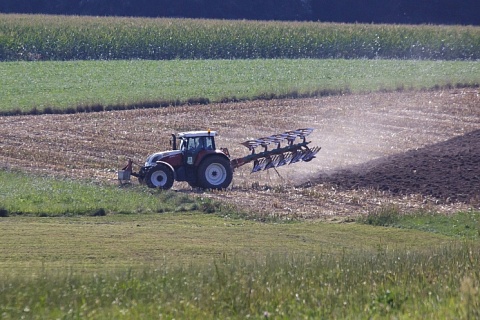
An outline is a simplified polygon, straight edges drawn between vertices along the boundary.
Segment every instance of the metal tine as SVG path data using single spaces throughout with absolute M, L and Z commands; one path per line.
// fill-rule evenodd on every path
M 248 140 L 242 143 L 241 144 L 247 147 L 252 153 L 253 155 L 255 152 L 255 148 L 262 146 L 265 148 L 265 152 L 267 148 L 267 147 L 264 140 L 258 139 L 254 140 Z
M 285 133 L 277 134 L 270 136 L 272 137 L 280 139 L 285 140 L 288 135 L 288 134 L 286 131 Z
M 301 160 L 303 156 L 303 151 L 299 150 L 301 151 L 296 151 L 294 152 L 292 160 L 288 163 L 291 164 L 301 161 Z
M 302 138 L 307 136 L 312 133 L 314 129 L 312 128 L 305 128 L 301 129 L 295 130 L 300 132 L 300 137 L 302 137 Z
M 305 144 L 306 140 L 306 136 L 308 136 L 312 131 L 313 133 L 313 129 L 311 128 L 306 128 L 302 129 L 298 129 L 297 131 L 299 132 L 299 136 L 303 141 Z
M 316 155 L 321 149 L 321 147 L 317 146 L 312 148 L 311 148 L 313 155 Z
M 262 137 L 264 138 L 260 138 L 256 140 L 259 141 L 261 145 L 265 144 L 267 145 L 271 143 L 272 141 L 271 137 Z
M 280 155 L 275 155 L 274 158 L 274 166 L 277 167 L 278 167 L 279 163 L 284 159 L 284 154 L 278 154 Z
M 288 143 L 291 145 L 293 144 L 294 140 L 298 137 L 304 140 L 302 141 L 305 142 L 306 136 L 313 132 L 313 128 L 302 128 L 304 129 L 299 129 L 285 132 L 285 133 L 287 136 Z
M 280 148 L 281 142 L 285 141 L 287 136 L 286 134 L 278 134 L 270 136 L 272 142 L 277 144 L 277 148 Z
M 279 160 L 277 164 L 277 168 L 278 167 L 288 164 L 291 161 L 292 157 L 292 153 L 290 152 L 286 153 L 284 153 L 279 155 Z
M 259 161 L 255 161 L 251 173 L 254 173 L 259 171 L 263 169 L 262 168 L 259 163 Z
M 260 145 L 260 142 L 257 140 L 248 140 L 242 143 L 241 144 L 248 148 L 250 150 L 252 150 Z
M 280 159 L 279 160 L 279 155 L 275 155 L 269 159 L 267 157 L 268 162 L 264 169 L 265 170 L 276 167 L 277 166 Z
M 287 135 L 286 139 L 287 139 L 289 145 L 292 145 L 295 140 L 298 136 L 295 132 L 296 131 L 292 131 L 284 133 Z
M 261 146 L 265 148 L 265 151 L 267 151 L 269 143 L 273 143 L 277 144 L 277 148 L 280 148 L 281 144 L 286 139 L 289 145 L 293 145 L 293 144 L 297 137 L 301 138 L 305 141 L 306 136 L 313 132 L 313 128 L 303 128 L 300 129 L 289 131 L 279 134 L 272 135 L 270 136 L 257 139 L 248 140 L 242 143 L 241 144 L 248 148 L 252 153 L 255 153 L 255 148 Z
M 264 169 L 267 164 L 266 158 L 261 158 L 261 159 L 254 161 L 254 166 L 252 170 L 252 173 L 260 171 Z
M 312 160 L 319 151 L 320 151 L 321 147 L 314 147 L 310 149 L 309 149 L 304 157 L 302 157 L 303 162 L 304 161 L 308 161 Z
M 315 156 L 321 149 L 322 148 L 317 146 L 312 148 L 311 147 L 312 153 L 312 155 Z
M 314 130 L 311 128 L 302 128 L 304 129 L 299 129 L 285 132 L 280 134 L 277 134 L 257 139 L 248 140 L 240 144 L 242 144 L 250 150 L 252 150 L 259 146 L 265 147 L 271 143 L 275 143 L 279 146 L 282 141 L 287 140 L 291 145 L 297 136 L 303 138 L 311 133 Z
M 301 150 L 302 154 L 302 157 L 301 155 L 300 160 L 304 160 L 302 161 L 308 160 L 311 154 L 312 153 L 310 149 L 303 149 L 305 150 Z
M 271 161 L 267 161 L 265 167 L 262 169 L 267 170 L 274 167 L 272 159 L 268 159 Z
M 258 141 L 260 141 L 260 145 L 266 149 L 263 151 L 267 151 L 268 147 L 268 145 L 272 142 L 270 137 L 265 137 L 263 138 L 259 138 Z
M 303 138 L 307 135 L 310 134 L 313 130 L 312 128 L 310 132 L 308 128 L 306 129 L 299 129 L 286 132 L 286 134 L 287 134 L 293 137 L 293 136 Z
M 289 130 L 291 131 L 286 131 L 285 134 L 292 135 L 298 135 L 300 132 L 297 130 Z
M 317 147 L 312 148 L 313 152 L 313 156 L 315 156 L 321 149 L 321 147 L 315 146 Z
M 269 161 L 267 158 L 264 158 L 262 162 L 259 167 L 259 170 L 264 170 L 267 165 L 268 165 Z
M 315 152 L 315 148 L 310 148 L 312 149 L 308 149 L 304 150 L 304 154 L 302 158 L 303 161 L 308 161 L 314 158 L 314 155 L 319 151 Z

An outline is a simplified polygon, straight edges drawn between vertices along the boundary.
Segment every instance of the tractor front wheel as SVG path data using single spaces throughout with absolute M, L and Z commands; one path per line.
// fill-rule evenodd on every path
M 173 185 L 174 181 L 174 174 L 172 170 L 168 166 L 164 164 L 157 164 L 157 165 L 149 169 L 146 174 L 144 180 L 148 187 L 153 188 L 158 188 L 166 190 L 170 189 Z
M 198 177 L 197 181 L 199 186 L 203 188 L 210 189 L 223 189 L 227 188 L 230 184 L 232 180 L 233 175 L 232 170 L 230 165 L 230 161 L 221 156 L 211 156 L 202 161 L 198 169 Z

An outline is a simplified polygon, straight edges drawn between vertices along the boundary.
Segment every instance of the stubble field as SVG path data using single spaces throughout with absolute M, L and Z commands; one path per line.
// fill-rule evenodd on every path
M 206 192 L 191 189 L 187 184 L 177 183 L 173 187 L 179 192 L 191 193 L 223 200 L 236 205 L 243 210 L 264 215 L 297 218 L 344 219 L 393 205 L 402 212 L 420 211 L 453 212 L 470 208 L 479 208 L 480 172 L 480 95 L 478 89 L 454 89 L 437 91 L 377 93 L 308 99 L 259 101 L 152 109 L 59 115 L 0 117 L 0 163 L 7 168 L 27 170 L 35 173 L 80 179 L 92 179 L 107 183 L 116 183 L 116 170 L 122 167 L 129 156 L 141 164 L 149 153 L 169 149 L 170 133 L 191 130 L 203 130 L 208 128 L 218 131 L 217 146 L 228 148 L 233 158 L 248 155 L 248 150 L 239 143 L 247 139 L 260 137 L 304 127 L 315 128 L 308 140 L 323 148 L 314 161 L 279 168 L 278 173 L 272 170 L 250 174 L 250 166 L 236 170 L 231 189 L 220 192 Z

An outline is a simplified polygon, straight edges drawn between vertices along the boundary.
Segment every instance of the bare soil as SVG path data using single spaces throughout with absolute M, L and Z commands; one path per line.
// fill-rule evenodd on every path
M 456 89 L 444 91 L 379 93 L 325 97 L 313 99 L 279 100 L 135 110 L 67 115 L 53 115 L 0 117 L 0 166 L 53 176 L 97 180 L 107 183 L 117 183 L 116 172 L 130 156 L 138 163 L 143 163 L 147 155 L 153 152 L 169 149 L 170 132 L 211 129 L 218 131 L 217 146 L 228 148 L 233 158 L 248 155 L 248 150 L 239 144 L 245 140 L 310 126 L 316 130 L 309 136 L 312 146 L 321 145 L 322 149 L 313 161 L 250 174 L 250 166 L 235 170 L 232 189 L 220 192 L 205 192 L 191 189 L 186 183 L 175 183 L 174 188 L 179 191 L 224 200 L 244 210 L 259 214 L 298 218 L 343 219 L 394 205 L 403 212 L 430 211 L 446 213 L 480 207 L 480 93 L 478 89 Z

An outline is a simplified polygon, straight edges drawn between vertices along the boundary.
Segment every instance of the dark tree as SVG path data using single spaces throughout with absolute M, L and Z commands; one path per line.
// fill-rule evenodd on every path
M 114 16 L 172 17 L 230 19 L 320 21 L 331 22 L 389 23 L 434 24 L 465 24 L 480 25 L 480 0 L 319 0 L 0 0 L 0 12 L 62 14 Z

